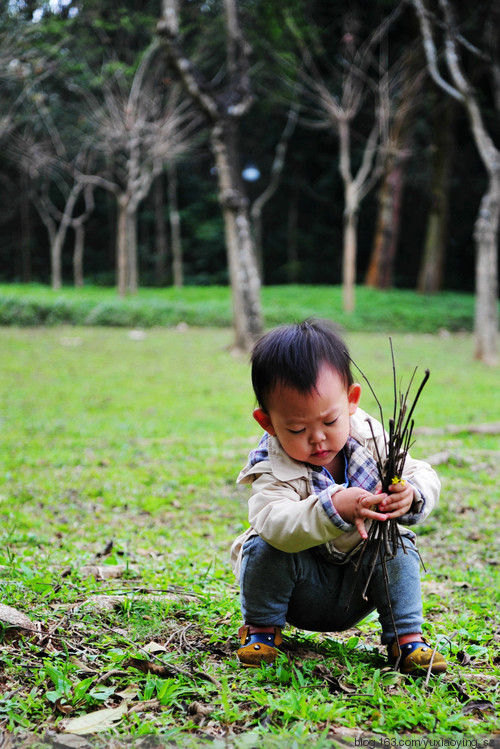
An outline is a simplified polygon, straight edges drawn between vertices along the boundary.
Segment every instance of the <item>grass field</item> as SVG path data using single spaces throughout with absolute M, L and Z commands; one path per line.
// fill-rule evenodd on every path
M 115 743 L 147 735 L 196 747 L 215 740 L 212 746 L 329 746 L 332 736 L 487 736 L 499 731 L 500 619 L 499 615 L 500 435 L 473 432 L 476 425 L 500 421 L 498 371 L 473 362 L 470 335 L 393 334 L 399 373 L 406 382 L 415 366 L 431 368 L 431 378 L 418 407 L 415 457 L 434 458 L 444 486 L 440 506 L 418 533 L 424 571 L 426 634 L 450 656 L 449 673 L 431 680 L 405 678 L 384 668 L 376 621 L 371 617 L 350 633 L 323 635 L 288 630 L 289 649 L 275 669 L 239 670 L 235 656 L 240 621 L 237 586 L 227 563 L 230 541 L 246 526 L 246 491 L 235 487 L 234 480 L 260 433 L 251 418 L 253 403 L 246 357 L 231 354 L 231 331 L 222 328 L 156 329 L 132 333 L 125 328 L 59 327 L 32 328 L 0 327 L 0 585 L 2 602 L 40 624 L 34 634 L 19 626 L 6 626 L 0 650 L 0 727 L 21 736 L 58 737 L 63 747 L 67 730 L 95 741 L 113 735 Z M 389 408 L 393 383 L 387 335 L 349 333 L 351 352 Z M 366 390 L 361 405 L 373 411 L 373 401 Z M 451 424 L 463 427 L 442 434 Z
M 0 325 L 29 326 L 63 324 L 133 327 L 174 326 L 180 323 L 196 326 L 225 327 L 231 325 L 231 296 L 228 287 L 195 287 L 152 289 L 140 289 L 137 295 L 119 299 L 114 288 L 86 287 L 79 289 L 66 287 L 56 292 L 42 285 L 18 285 L 0 285 Z M 352 314 L 344 313 L 342 307 L 342 291 L 340 286 L 265 286 L 262 290 L 262 302 L 266 325 L 271 326 L 312 316 L 334 319 L 347 330 L 364 332 L 375 331 L 435 333 L 442 329 L 453 332 L 473 329 L 474 299 L 473 295 L 450 292 L 433 295 L 419 295 L 410 290 L 393 289 L 385 291 L 361 287 L 356 290 L 356 311 Z

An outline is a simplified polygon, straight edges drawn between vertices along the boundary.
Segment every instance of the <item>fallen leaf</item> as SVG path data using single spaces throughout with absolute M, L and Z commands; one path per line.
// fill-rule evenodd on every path
M 457 682 L 450 682 L 448 685 L 448 690 L 455 692 L 457 694 L 458 698 L 461 702 L 467 701 L 471 699 L 470 695 L 467 692 L 461 684 Z
M 464 651 L 458 651 L 456 655 L 457 659 L 458 662 L 463 666 L 470 665 L 472 661 L 469 655 Z
M 133 572 L 130 566 L 124 565 L 83 565 L 78 572 L 81 578 L 93 577 L 97 580 L 103 580 L 114 579 L 122 577 L 126 572 L 129 573 Z
M 357 689 L 347 686 L 329 671 L 323 664 L 320 664 L 314 668 L 312 675 L 316 676 L 323 680 L 328 686 L 330 693 L 341 693 L 352 694 L 356 692 Z
M 104 548 L 102 552 L 98 552 L 96 555 L 97 558 L 101 558 L 110 554 L 113 549 L 114 544 L 113 540 L 109 540 L 111 541 L 108 541 Z
M 151 641 L 142 647 L 142 650 L 146 652 L 154 654 L 155 653 L 162 652 L 166 652 L 166 647 L 163 645 L 154 641 Z
M 137 658 L 130 658 L 123 662 L 124 668 L 131 667 L 135 668 L 145 674 L 152 674 L 164 678 L 171 678 L 176 676 L 177 674 L 162 664 Z
M 222 684 L 214 677 L 207 673 L 202 671 L 196 671 L 193 675 L 210 682 L 214 685 L 217 689 L 222 690 L 223 688 Z
M 66 735 L 52 731 L 47 731 L 43 738 L 44 742 L 56 749 L 90 749 L 91 746 L 87 740 L 82 736 L 74 734 L 68 734 Z M 4 749 L 3 745 L 0 746 Z
M 81 606 L 91 607 L 97 610 L 97 611 L 105 613 L 114 611 L 120 608 L 123 603 L 123 598 L 118 596 L 106 595 L 95 595 L 88 598 Z
M 38 623 L 34 622 L 24 613 L 10 606 L 0 603 L 0 621 L 7 629 L 11 628 L 23 630 L 36 633 L 40 631 L 40 626 Z
M 70 714 L 74 711 L 74 707 L 73 707 L 67 703 L 63 704 L 62 699 L 64 698 L 60 698 L 56 700 L 55 705 L 56 709 L 61 713 L 65 715 L 69 715 Z
M 107 708 L 99 710 L 68 720 L 64 729 L 64 733 L 83 735 L 106 731 L 114 727 L 128 712 L 128 703 L 124 702 L 116 708 Z
M 188 705 L 187 709 L 187 713 L 195 724 L 199 724 L 203 721 L 206 716 L 210 715 L 213 711 L 213 707 L 209 705 L 206 705 L 197 701 L 194 701 Z
M 127 336 L 130 340 L 137 341 L 141 341 L 145 339 L 147 335 L 145 331 L 139 329 L 136 329 L 128 331 Z
M 137 697 L 140 688 L 136 685 L 130 685 L 123 690 L 115 693 L 116 695 L 120 697 L 124 700 L 131 700 Z
M 470 702 L 466 703 L 462 709 L 462 714 L 467 715 L 473 713 L 480 713 L 489 711 L 493 709 L 493 703 L 487 700 L 471 700 Z
M 151 700 L 134 703 L 129 709 L 128 713 L 139 713 L 147 711 L 156 710 L 161 709 L 161 704 L 159 699 L 151 699 Z
M 13 745 L 11 736 L 9 734 L 5 733 L 2 731 L 0 731 L 0 747 L 2 747 L 2 749 L 13 749 L 14 745 Z

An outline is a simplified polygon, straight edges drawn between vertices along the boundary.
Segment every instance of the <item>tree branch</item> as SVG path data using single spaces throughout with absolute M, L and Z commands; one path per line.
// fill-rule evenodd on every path
M 456 100 L 463 103 L 464 96 L 458 89 L 451 85 L 441 76 L 438 65 L 438 58 L 436 48 L 433 37 L 431 24 L 429 20 L 428 13 L 423 4 L 422 0 L 410 0 L 414 7 L 416 12 L 420 27 L 425 55 L 426 55 L 427 65 L 429 73 L 437 85 Z

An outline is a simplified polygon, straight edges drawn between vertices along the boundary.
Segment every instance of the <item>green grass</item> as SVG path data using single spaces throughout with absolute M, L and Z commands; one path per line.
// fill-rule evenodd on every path
M 224 327 L 231 325 L 231 305 L 230 290 L 226 287 L 197 287 L 154 289 L 141 289 L 136 295 L 121 300 L 114 289 L 95 287 L 76 289 L 68 287 L 56 292 L 44 286 L 30 285 L 0 285 L 0 325 L 30 326 L 55 324 L 125 326 L 131 327 L 174 326 L 183 323 L 194 326 Z M 348 331 L 407 331 L 434 333 L 442 329 L 450 331 L 473 330 L 474 296 L 449 292 L 431 296 L 422 296 L 408 290 L 381 291 L 363 287 L 357 289 L 357 304 L 355 313 L 348 315 L 342 311 L 342 292 L 339 286 L 265 286 L 261 292 L 266 325 L 271 326 L 289 321 L 296 321 L 311 316 L 333 318 Z
M 441 453 L 442 500 L 437 510 L 419 531 L 420 546 L 427 570 L 423 575 L 427 635 L 449 653 L 450 672 L 430 681 L 405 679 L 385 669 L 373 616 L 348 633 L 323 635 L 287 630 L 289 649 L 274 669 L 239 670 L 235 656 L 239 618 L 238 590 L 228 564 L 230 542 L 246 525 L 246 490 L 234 486 L 235 477 L 260 433 L 250 414 L 253 406 L 247 359 L 231 352 L 232 331 L 212 328 L 148 329 L 141 340 L 133 340 L 125 329 L 81 327 L 0 328 L 0 600 L 41 623 L 40 633 L 32 639 L 8 628 L 0 648 L 0 730 L 41 737 L 62 731 L 69 720 L 112 708 L 115 724 L 105 732 L 119 742 L 148 733 L 184 745 L 238 746 L 327 747 L 333 736 L 488 735 L 499 729 L 498 696 L 500 673 L 498 531 L 500 524 L 500 437 L 468 433 L 418 435 L 413 454 L 424 458 Z M 500 408 L 499 372 L 473 361 L 470 335 L 436 336 L 394 333 L 393 337 L 399 372 L 405 382 L 416 364 L 432 373 L 417 410 L 417 426 L 437 428 L 497 421 Z M 351 352 L 386 405 L 393 392 L 387 335 L 350 333 Z M 154 662 L 163 672 L 143 673 L 134 658 Z M 373 401 L 365 388 L 361 405 L 373 411 Z M 158 645 L 154 655 L 143 648 L 153 641 Z M 103 569 L 89 576 L 89 564 Z

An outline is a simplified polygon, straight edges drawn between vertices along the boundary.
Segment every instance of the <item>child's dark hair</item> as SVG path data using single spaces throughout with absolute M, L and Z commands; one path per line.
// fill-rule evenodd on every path
M 266 401 L 271 391 L 281 385 L 292 387 L 303 393 L 309 393 L 313 390 L 318 378 L 319 370 L 323 364 L 328 364 L 338 373 L 347 389 L 354 383 L 350 367 L 351 362 L 346 344 L 335 330 L 333 324 L 325 320 L 310 319 L 294 325 L 281 326 L 267 333 L 256 342 L 251 356 L 252 372 L 252 382 L 258 405 L 267 412 Z

